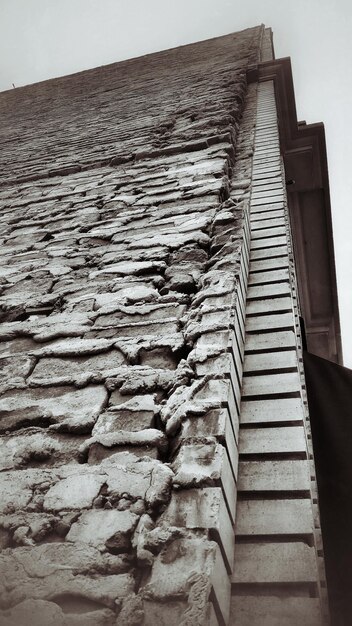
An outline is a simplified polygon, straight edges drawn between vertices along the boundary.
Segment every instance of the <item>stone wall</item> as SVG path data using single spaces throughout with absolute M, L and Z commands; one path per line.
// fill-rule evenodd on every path
M 248 266 L 248 190 L 251 182 L 256 86 L 246 87 L 246 67 L 257 62 L 263 28 L 256 29 L 0 94 L 0 108 L 4 126 L 1 136 L 1 380 L 1 442 L 2 488 L 1 623 L 5 626 L 221 625 L 228 621 L 233 554 L 237 472 L 238 419 L 244 343 L 244 312 Z

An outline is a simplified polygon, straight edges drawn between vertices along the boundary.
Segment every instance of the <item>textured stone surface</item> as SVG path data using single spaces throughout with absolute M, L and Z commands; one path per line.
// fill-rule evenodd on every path
M 246 68 L 257 61 L 262 27 L 0 94 L 2 120 L 0 168 L 1 245 L 0 296 L 0 390 L 2 497 L 0 524 L 3 553 L 0 621 L 9 626 L 63 626 L 216 625 L 228 620 L 236 496 L 238 423 L 240 389 L 237 371 L 244 334 L 243 312 L 248 256 L 248 190 L 250 186 L 256 87 L 246 85 Z M 227 347 L 238 341 L 237 365 L 227 360 Z M 200 510 L 188 499 L 193 491 Z
M 232 614 L 234 618 L 233 626 L 252 626 L 256 624 L 263 626 L 296 626 L 299 624 L 305 624 L 305 626 L 321 626 L 322 622 L 322 616 L 320 610 L 319 600 L 315 598 L 293 597 L 295 598 L 279 598 L 275 596 L 264 596 L 260 597 L 250 596 L 235 596 L 232 601 Z
M 237 544 L 235 552 L 236 568 L 232 579 L 234 583 L 305 583 L 310 582 L 314 583 L 317 577 L 316 560 L 315 549 L 303 543 L 296 543 L 253 543 Z

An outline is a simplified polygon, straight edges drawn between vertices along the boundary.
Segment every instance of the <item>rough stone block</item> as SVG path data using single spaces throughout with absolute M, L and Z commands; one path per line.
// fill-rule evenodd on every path
M 286 235 L 279 235 L 266 238 L 259 238 L 252 241 L 251 245 L 251 249 L 255 250 L 260 249 L 266 249 L 271 247 L 275 247 L 283 245 L 287 245 L 287 239 Z
M 233 565 L 234 543 L 235 539 L 233 526 L 229 516 L 221 488 L 205 488 L 201 489 L 184 490 L 173 493 L 171 500 L 166 511 L 161 517 L 159 523 L 167 526 L 185 527 L 191 529 L 195 529 L 200 528 L 209 530 L 213 539 L 218 542 L 222 550 L 227 570 L 231 573 Z
M 68 534 L 66 537 L 66 541 L 87 543 L 105 550 L 106 549 L 113 550 L 114 554 L 129 552 L 130 548 L 130 540 L 132 533 L 138 522 L 138 516 L 127 510 L 102 510 L 84 511 L 78 521 L 72 525 Z
M 187 488 L 199 485 L 221 485 L 223 489 L 226 502 L 233 521 L 235 517 L 237 488 L 234 475 L 233 475 L 226 450 L 222 445 L 212 441 L 205 441 L 202 443 L 183 443 L 172 465 L 172 467 L 175 473 L 174 484 L 182 487 Z
M 268 283 L 274 283 L 287 280 L 289 279 L 289 272 L 287 268 L 283 268 L 281 269 L 269 270 L 261 272 L 256 272 L 250 273 L 249 278 L 249 284 L 250 286 L 254 285 L 258 285 Z M 267 242 L 267 239 L 261 241 Z
M 220 442 L 224 444 L 227 450 L 229 460 L 234 476 L 237 477 L 238 459 L 238 448 L 233 429 L 232 421 L 227 408 L 223 409 L 210 411 L 205 415 L 199 418 L 195 417 L 186 419 L 183 423 L 180 438 L 185 440 L 194 438 L 205 437 L 216 437 Z
M 98 609 L 94 610 L 94 602 L 91 603 L 91 610 L 82 614 L 63 611 L 61 607 L 55 602 L 51 602 L 44 600 L 33 600 L 25 600 L 8 611 L 0 613 L 0 623 L 4 626 L 113 626 L 116 620 L 116 615 L 114 611 L 107 609 Z M 72 610 L 74 610 L 74 602 L 72 602 Z M 95 606 L 99 607 L 98 602 Z
M 106 560 L 106 573 L 98 577 L 94 576 L 97 569 L 104 572 L 104 562 L 99 557 L 99 551 L 95 555 L 98 560 L 87 563 L 86 553 L 90 551 L 87 545 L 82 551 L 82 544 L 78 544 L 75 550 L 69 549 L 73 557 L 73 562 L 64 562 L 63 557 L 67 550 L 62 550 L 63 544 L 55 543 L 4 551 L 0 558 L 0 571 L 2 579 L 7 579 L 8 585 L 3 597 L 3 603 L 11 607 L 19 601 L 27 599 L 55 600 L 59 603 L 78 600 L 81 610 L 88 611 L 98 602 L 100 608 L 107 607 L 114 610 L 116 601 L 133 592 L 134 579 L 129 573 L 114 574 L 108 573 L 113 559 Z
M 5 472 L 0 474 L 1 495 L 2 493 L 0 508 L 1 513 L 5 513 L 12 512 L 17 509 L 24 509 L 31 499 L 33 494 L 31 475 L 26 472 Z
M 185 618 L 189 609 L 189 606 L 186 600 L 173 600 L 169 599 L 166 603 L 162 598 L 158 601 L 147 599 L 146 598 L 143 603 L 143 626 L 183 626 Z M 122 623 L 122 626 L 128 626 L 128 622 Z M 119 621 L 117 621 L 117 625 L 120 626 Z
M 240 431 L 239 454 L 257 454 L 298 453 L 305 454 L 307 449 L 304 428 L 295 426 L 289 427 L 280 426 L 275 428 L 252 428 L 248 429 L 244 428 Z
M 104 474 L 100 475 L 88 474 L 82 470 L 81 472 L 77 472 L 71 476 L 60 481 L 50 488 L 44 499 L 44 509 L 48 511 L 58 511 L 70 509 L 74 510 L 91 507 L 100 490 L 105 480 Z
M 144 411 L 135 411 L 128 409 L 117 407 L 115 411 L 105 412 L 100 415 L 92 431 L 93 436 L 108 433 L 112 433 L 118 431 L 130 431 L 134 432 L 139 430 L 152 428 L 154 423 L 154 412 Z
M 290 310 L 290 312 L 284 312 L 276 314 L 272 314 L 253 316 L 248 317 L 246 321 L 246 330 L 248 333 L 253 332 L 257 332 L 276 329 L 278 330 L 294 328 L 295 324 L 293 314 Z

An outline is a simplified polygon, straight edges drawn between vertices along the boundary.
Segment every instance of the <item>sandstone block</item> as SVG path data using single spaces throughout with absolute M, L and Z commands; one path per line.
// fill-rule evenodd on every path
M 297 355 L 295 350 L 286 350 L 288 351 L 273 352 L 254 354 L 246 354 L 244 361 L 244 373 L 255 372 L 280 370 L 285 369 L 297 369 L 298 365 Z
M 246 332 L 257 332 L 275 329 L 279 330 L 287 328 L 294 328 L 294 319 L 293 314 L 290 310 L 290 312 L 282 312 L 265 315 L 251 316 L 247 318 L 246 323 Z
M 241 535 L 311 535 L 314 529 L 311 503 L 310 499 L 278 500 L 269 499 L 267 500 L 241 500 L 238 502 L 236 519 L 236 534 Z
M 284 543 L 237 543 L 235 550 L 235 567 L 232 579 L 233 583 L 247 584 L 270 583 L 314 583 L 317 579 L 317 568 L 315 548 L 301 542 Z
M 77 389 L 68 386 L 58 387 L 34 388 L 28 390 L 4 393 L 0 401 L 0 415 L 2 415 L 2 431 L 11 430 L 32 425 L 47 425 L 54 424 L 65 425 L 77 430 L 82 429 L 83 431 L 92 426 L 107 399 L 107 390 L 102 386 L 93 386 L 89 385 L 83 389 Z
M 260 400 L 242 401 L 241 406 L 241 423 L 245 424 L 279 422 L 297 422 L 302 423 L 304 417 L 303 410 L 303 406 L 301 398 L 286 398 L 274 399 L 267 398 Z M 281 353 L 272 353 L 276 356 Z M 256 357 L 260 355 L 252 355 Z
M 258 454 L 297 453 L 306 454 L 307 446 L 305 435 L 304 428 L 300 426 L 287 427 L 281 426 L 274 428 L 259 428 L 241 429 L 239 448 L 240 454 Z
M 123 552 L 128 552 L 130 548 L 130 539 L 133 531 L 138 521 L 138 516 L 126 510 L 90 510 L 82 513 L 78 521 L 73 524 L 66 538 L 66 541 L 87 543 L 91 545 L 105 548 L 105 547 L 117 554 Z
M 105 478 L 104 474 L 100 475 L 88 474 L 82 471 L 60 481 L 50 488 L 44 499 L 44 509 L 48 511 L 59 511 L 67 509 L 79 510 L 79 509 L 91 507 L 94 499 L 98 496 L 100 489 L 104 483 Z
M 112 350 L 106 353 L 90 356 L 81 356 L 61 358 L 54 357 L 48 358 L 41 358 L 38 363 L 29 379 L 29 383 L 38 385 L 60 383 L 64 382 L 69 383 L 77 380 L 84 379 L 84 377 L 109 376 L 113 375 L 114 371 L 122 365 L 125 361 L 121 352 L 117 350 Z
M 202 443 L 183 443 L 172 465 L 172 467 L 175 473 L 174 484 L 184 488 L 187 488 L 200 485 L 206 485 L 213 486 L 221 484 L 232 521 L 235 517 L 237 488 L 234 475 L 233 475 L 226 450 L 222 445 L 214 441 L 209 440 Z
M 181 440 L 185 440 L 202 437 L 216 437 L 221 444 L 223 442 L 228 452 L 228 456 L 232 471 L 235 477 L 237 476 L 238 460 L 238 448 L 233 429 L 231 418 L 227 409 L 209 411 L 199 418 L 195 417 L 188 418 L 183 422 L 181 434 L 179 436 Z
M 268 351 L 278 349 L 296 348 L 296 339 L 293 330 L 291 331 L 281 331 L 274 333 L 260 333 L 251 335 L 248 335 L 246 343 L 246 352 L 263 351 Z
M 224 621 L 226 624 L 229 616 L 230 592 L 230 582 L 221 555 L 219 547 L 213 542 L 196 537 L 191 539 L 177 539 L 163 549 L 154 562 L 150 580 L 144 588 L 144 593 L 154 600 L 176 596 L 188 598 L 188 604 L 192 606 L 195 602 L 192 613 L 199 623 L 204 623 L 207 615 L 209 594 L 212 586 Z
M 258 240 L 264 238 L 270 238 L 275 237 L 275 238 L 286 235 L 286 225 L 281 225 L 279 226 L 274 226 L 270 228 L 264 228 L 260 229 L 258 228 L 252 229 L 252 241 Z M 260 198 L 258 193 L 258 195 L 256 199 Z
M 239 468 L 238 490 L 258 492 L 263 491 L 290 491 L 309 492 L 311 485 L 308 461 L 302 460 L 285 460 L 271 461 L 240 461 Z
M 287 242 L 278 246 L 274 246 L 269 248 L 265 248 L 261 249 L 259 248 L 251 250 L 250 256 L 251 260 L 251 269 L 252 267 L 252 263 L 256 263 L 260 261 L 264 263 L 270 259 L 274 262 L 277 257 L 284 257 L 288 260 L 287 253 Z M 258 213 L 261 216 L 266 214 Z M 256 266 L 254 264 L 253 268 L 254 270 Z
M 160 519 L 159 524 L 169 526 L 178 526 L 193 529 L 201 528 L 209 530 L 212 534 L 211 536 L 220 544 L 228 571 L 232 571 L 234 548 L 234 529 L 227 510 L 221 488 L 205 488 L 201 489 L 193 489 L 174 492 L 167 509 Z
M 294 393 L 299 394 L 301 387 L 300 378 L 298 372 L 291 372 L 287 373 L 279 373 L 245 376 L 243 379 L 242 392 L 243 398 L 251 396 L 263 396 L 290 393 Z
M 233 626 L 296 626 L 301 623 L 307 626 L 321 626 L 322 618 L 320 611 L 320 602 L 318 598 L 296 597 L 292 598 L 280 598 L 276 596 L 255 596 L 233 596 L 232 600 L 231 613 L 233 617 Z

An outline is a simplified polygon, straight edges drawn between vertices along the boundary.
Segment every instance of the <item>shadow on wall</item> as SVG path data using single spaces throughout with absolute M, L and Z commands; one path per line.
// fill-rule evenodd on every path
M 305 351 L 304 362 L 316 468 L 327 581 L 332 626 L 350 626 L 352 613 L 352 532 L 352 379 L 352 370 L 346 368 L 311 354 Z

